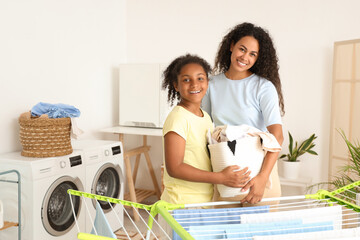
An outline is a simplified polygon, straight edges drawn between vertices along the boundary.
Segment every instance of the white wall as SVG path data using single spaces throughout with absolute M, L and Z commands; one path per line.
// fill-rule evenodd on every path
M 64 103 L 72 105 L 80 109 L 81 115 L 78 121 L 78 126 L 86 132 L 82 137 L 94 138 L 99 136 L 97 132 L 100 128 L 109 127 L 117 122 L 116 107 L 113 103 L 117 96 L 117 67 L 119 63 L 126 61 L 126 2 L 122 0 L 106 0 L 102 1 L 90 0 L 67 0 L 63 1 L 51 0 L 17 0 L 13 1 L 0 1 L 0 27 L 1 31 L 0 44 L 0 79 L 1 83 L 0 92 L 1 111 L 0 124 L 1 133 L 0 144 L 0 153 L 21 150 L 18 134 L 19 130 L 17 119 L 22 112 L 29 111 L 37 102 Z
M 0 27 L 1 31 L 0 44 L 0 100 L 2 108 L 0 112 L 0 153 L 21 150 L 18 134 L 19 129 L 17 119 L 20 113 L 30 110 L 32 106 L 41 101 L 53 103 L 67 103 L 77 107 L 83 112 L 77 123 L 86 133 L 82 138 L 116 138 L 113 136 L 98 134 L 99 129 L 112 126 L 118 122 L 117 65 L 124 62 L 168 62 L 179 55 L 189 52 L 198 54 L 213 64 L 218 44 L 229 28 L 244 21 L 253 22 L 268 29 L 274 39 L 279 55 L 286 111 L 284 119 L 284 131 L 286 139 L 283 146 L 287 146 L 287 130 L 291 131 L 294 137 L 301 140 L 315 133 L 319 136 L 316 148 L 320 157 L 304 156 L 304 176 L 313 176 L 315 182 L 326 177 L 328 164 L 329 128 L 332 61 L 332 49 L 334 41 L 359 38 L 360 30 L 357 26 L 360 21 L 360 1 L 352 0 L 340 2 L 336 0 L 295 0 L 251 1 L 229 0 L 218 1 L 200 0 L 196 1 L 142 0 L 106 0 L 102 1 L 76 0 L 71 1 L 41 0 L 0 1 Z M 151 155 L 159 180 L 162 155 L 161 137 L 150 137 L 149 142 L 152 146 Z M 127 147 L 135 146 L 141 142 L 141 137 L 125 136 Z M 139 184 L 145 187 L 151 187 L 148 176 L 144 173 L 139 179 Z
M 360 21 L 360 16 L 357 11 L 360 7 L 360 1 L 352 0 L 340 2 L 336 0 L 297 0 L 293 1 L 281 0 L 268 1 L 264 0 L 245 1 L 231 0 L 215 1 L 203 0 L 193 1 L 189 0 L 179 1 L 158 0 L 154 1 L 141 0 L 127 1 L 127 53 L 128 62 L 168 62 L 179 55 L 189 52 L 198 54 L 213 64 L 218 45 L 227 30 L 236 24 L 246 21 L 255 23 L 269 30 L 276 45 L 280 62 L 280 71 L 285 101 L 286 113 L 283 119 L 285 140 L 283 147 L 287 152 L 288 136 L 288 129 L 296 139 L 303 140 L 313 133 L 318 135 L 316 150 L 320 156 L 303 155 L 303 177 L 312 177 L 314 182 L 327 178 L 328 161 L 332 72 L 332 54 L 333 43 L 337 41 L 360 38 L 360 30 L 357 26 Z M 158 158 L 162 158 L 159 152 Z

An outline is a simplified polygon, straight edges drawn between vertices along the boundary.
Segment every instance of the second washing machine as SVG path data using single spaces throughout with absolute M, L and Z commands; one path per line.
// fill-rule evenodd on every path
M 84 157 L 85 172 L 86 176 L 85 187 L 85 192 L 119 199 L 123 199 L 125 183 L 124 176 L 124 167 L 122 143 L 118 141 L 94 140 L 73 140 L 72 143 L 74 150 L 81 150 Z M 113 231 L 115 231 L 123 226 L 123 207 L 118 204 L 113 204 L 111 205 L 107 202 L 98 201 Z M 93 221 L 95 217 L 96 209 L 96 204 L 95 200 L 88 201 L 88 209 L 91 217 L 86 217 L 86 232 L 90 232 L 93 227 Z

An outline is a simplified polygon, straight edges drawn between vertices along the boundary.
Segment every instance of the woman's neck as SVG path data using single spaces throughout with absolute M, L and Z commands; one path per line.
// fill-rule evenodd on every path
M 249 77 L 253 73 L 249 70 L 243 72 L 235 71 L 234 71 L 230 68 L 229 70 L 224 73 L 226 77 L 227 78 L 231 80 L 239 80 Z
M 200 107 L 202 105 L 200 104 L 193 104 L 185 103 L 182 101 L 177 105 L 182 107 L 184 108 L 197 116 L 201 117 L 205 116 L 204 115 Z

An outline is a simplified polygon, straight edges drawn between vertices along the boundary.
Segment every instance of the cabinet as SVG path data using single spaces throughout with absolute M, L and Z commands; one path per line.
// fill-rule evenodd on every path
M 8 228 L 17 226 L 18 228 L 18 240 L 22 239 L 21 238 L 21 180 L 20 173 L 16 170 L 10 170 L 6 171 L 0 172 L 0 176 L 3 175 L 14 173 L 17 175 L 17 182 L 16 180 L 12 180 L 0 179 L 0 182 L 15 183 L 17 184 L 18 192 L 18 223 L 14 222 L 12 222 L 4 221 L 4 225 L 3 228 L 0 229 L 0 231 L 4 230 Z

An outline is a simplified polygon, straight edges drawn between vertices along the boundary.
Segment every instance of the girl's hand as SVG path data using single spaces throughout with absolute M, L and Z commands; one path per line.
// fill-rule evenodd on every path
M 246 183 L 250 180 L 249 174 L 252 172 L 248 171 L 248 167 L 242 169 L 241 170 L 239 166 L 236 165 L 232 165 L 234 166 L 229 166 L 224 169 L 220 172 L 223 176 L 223 180 L 221 184 L 225 185 L 229 187 L 234 187 L 239 188 L 244 187 Z
M 260 202 L 264 194 L 265 189 L 268 178 L 265 177 L 259 174 L 259 175 L 256 176 L 243 187 L 242 191 L 247 191 L 250 187 L 250 190 L 248 194 L 245 198 L 241 200 L 241 203 L 247 202 L 251 204 L 254 204 Z

